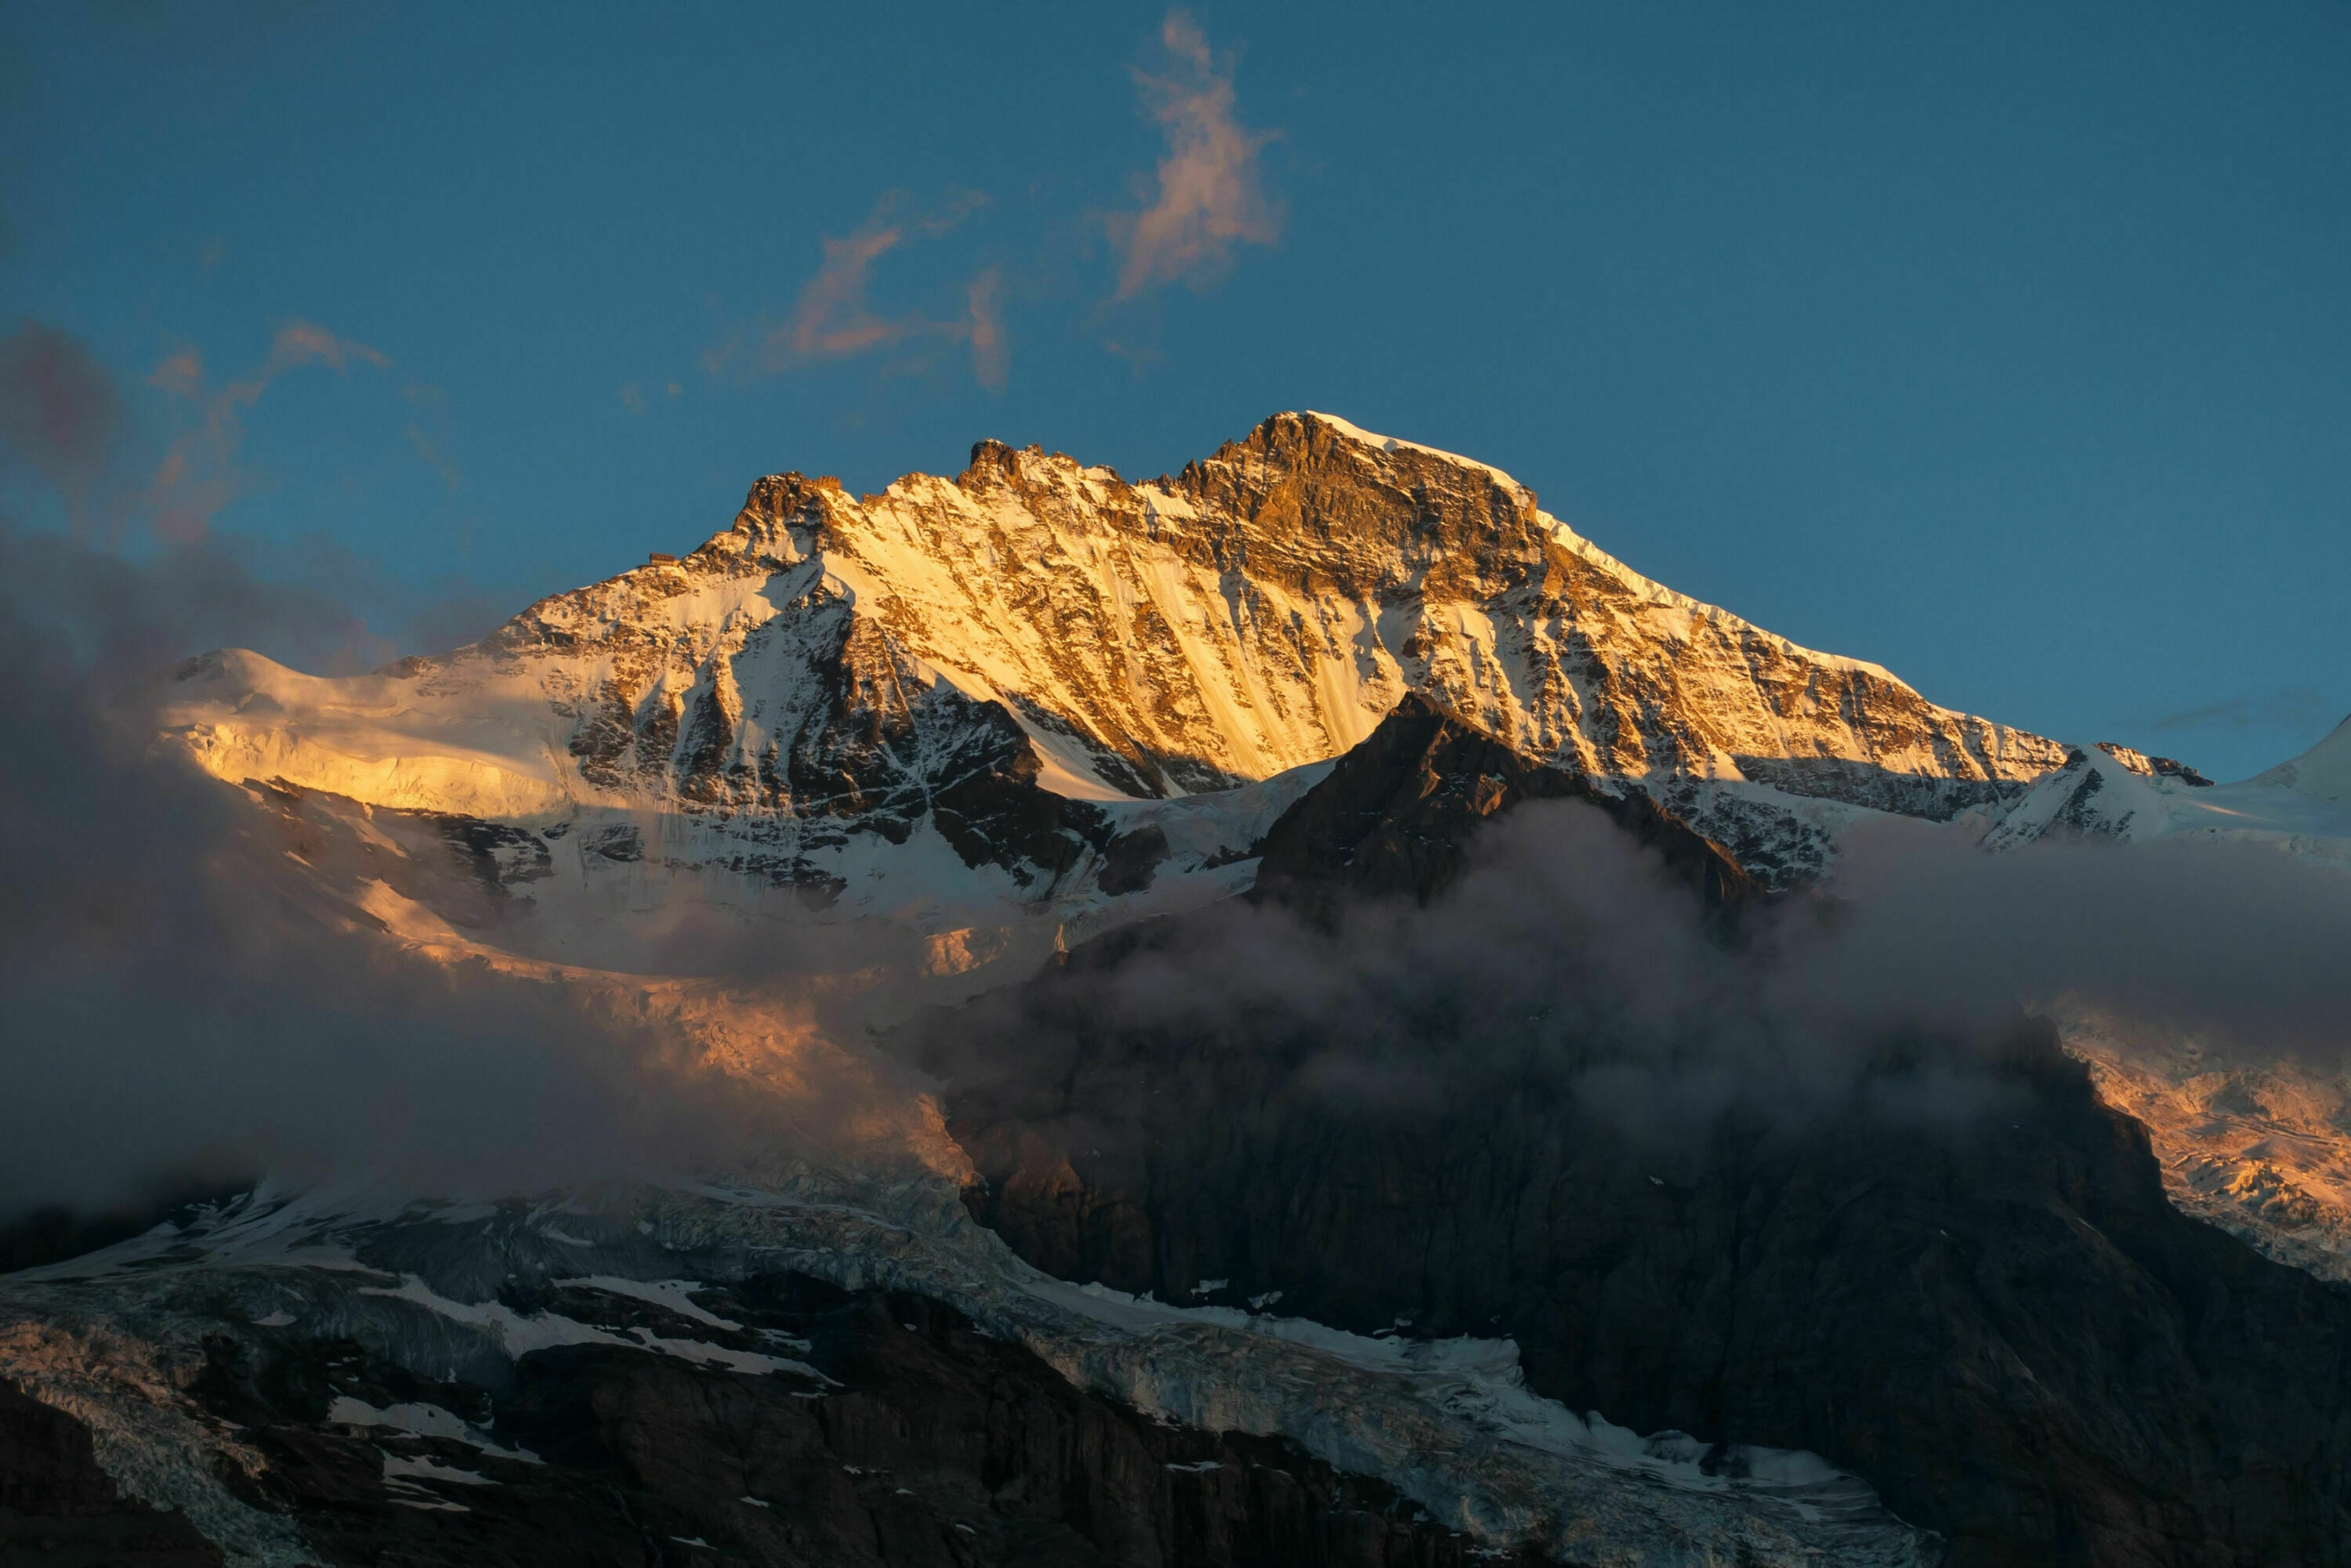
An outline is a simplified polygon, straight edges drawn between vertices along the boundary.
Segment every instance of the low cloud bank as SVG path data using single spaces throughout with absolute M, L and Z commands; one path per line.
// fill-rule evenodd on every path
M 373 1176 L 437 1192 L 524 1188 L 702 1167 L 773 1141 L 760 1100 L 689 1060 L 679 1035 L 587 990 L 406 954 L 321 894 L 278 820 L 156 746 L 154 714 L 182 658 L 209 648 L 243 645 L 316 674 L 350 674 L 404 653 L 465 643 L 496 622 L 491 607 L 462 585 L 420 589 L 322 540 L 268 547 L 225 531 L 175 528 L 120 387 L 77 340 L 34 323 L 0 343 L 0 468 L 46 486 L 63 500 L 68 530 L 27 528 L 0 511 L 0 1224 L 43 1205 L 91 1213 L 260 1174 Z M 298 324 L 282 334 L 267 368 L 368 357 L 368 351 Z
M 1158 927 L 1116 965 L 1079 960 L 1047 986 L 1010 989 L 940 1017 L 925 1055 L 950 1075 L 1042 1076 L 1113 1034 L 1186 1052 L 1255 1053 L 1282 1090 L 1404 1107 L 1524 1083 L 1560 1088 L 1638 1137 L 1692 1139 L 1733 1110 L 1797 1127 L 1850 1110 L 1857 1093 L 1884 1113 L 1950 1125 L 1999 1100 L 1977 1053 L 2027 1008 L 2069 993 L 2243 1053 L 2279 1052 L 2340 1065 L 2351 1009 L 2335 967 L 2351 943 L 2351 879 L 2270 851 L 2215 844 L 2049 845 L 1988 856 L 1935 827 L 1891 821 L 1850 841 L 1834 897 L 1802 897 L 1759 913 L 1730 945 L 1711 935 L 1694 894 L 1595 810 L 1575 802 L 1532 802 L 1489 826 L 1467 875 L 1431 905 L 1364 904 L 1326 931 L 1272 905 L 1237 902 Z M 218 643 L 253 643 L 329 668 L 371 650 L 368 621 L 317 589 L 259 580 L 220 538 L 133 558 L 55 534 L 0 535 L 0 1219 L 43 1203 L 92 1208 L 253 1171 L 372 1173 L 430 1191 L 492 1191 L 713 1168 L 788 1137 L 759 1095 L 690 1060 L 679 1032 L 575 987 L 418 958 L 348 925 L 260 810 L 152 746 L 152 711 L 180 655 Z M 859 1030 L 873 985 L 836 982 L 853 971 L 914 972 L 914 937 L 812 925 L 791 940 L 688 909 L 594 961 L 658 973 L 692 970 L 793 997 L 803 1027 L 841 1040 Z M 1881 1073 L 1889 1051 L 1915 1051 L 1905 1074 Z
M 1481 833 L 1470 872 L 1425 909 L 1401 902 L 1360 905 L 1325 930 L 1273 905 L 1236 903 L 1102 948 L 1132 947 L 1113 963 L 1086 953 L 1045 983 L 924 1020 L 909 1049 L 956 1085 L 1010 1107 L 1089 1064 L 1133 1062 L 1159 1096 L 1187 1092 L 1182 1062 L 1215 1064 L 1188 1082 L 1198 1093 L 1253 1092 L 1404 1112 L 1494 1093 L 1561 1092 L 1635 1137 L 1682 1144 L 1704 1138 L 1728 1113 L 1789 1133 L 1860 1110 L 1956 1130 L 2022 1090 L 1986 1066 L 2008 1051 L 2022 1010 L 2071 996 L 2242 1052 L 2291 1052 L 2339 1065 L 2351 1034 L 2351 997 L 2336 977 L 2340 954 L 2351 948 L 2351 878 L 2268 850 L 2218 844 L 2044 844 L 1995 856 L 1931 825 L 1890 821 L 1850 840 L 1834 895 L 1802 895 L 1750 914 L 1734 943 L 1712 936 L 1697 895 L 1593 807 L 1570 800 L 1520 805 Z
M 2351 1047 L 2351 988 L 2342 984 L 2342 955 L 2351 951 L 2351 875 L 2264 846 L 2187 839 L 2131 847 L 2100 841 L 2043 841 L 1997 855 L 1977 852 L 1938 829 L 1895 821 L 1859 833 L 1848 846 L 1835 890 L 1841 903 L 1821 935 L 1782 937 L 1788 966 L 1777 998 L 1849 1028 L 1906 1017 L 1980 1028 L 1987 1006 L 2044 1005 L 2074 994 L 2115 1015 L 2194 1034 L 2240 1055 L 2290 1055 L 2339 1069 Z
M 613 1015 L 564 987 L 406 956 L 324 908 L 264 811 L 152 745 L 152 713 L 176 655 L 226 629 L 319 650 L 360 623 L 309 591 L 257 583 L 216 550 L 176 550 L 144 565 L 53 537 L 0 536 L 0 1217 L 47 1203 L 97 1207 L 266 1169 L 292 1175 L 365 1172 L 439 1190 L 524 1188 L 698 1165 L 758 1133 L 750 1114 L 678 1055 L 674 1038 Z

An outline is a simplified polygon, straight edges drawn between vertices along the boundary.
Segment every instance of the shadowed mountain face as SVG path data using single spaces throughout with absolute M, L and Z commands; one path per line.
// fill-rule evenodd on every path
M 1654 849 L 1673 874 L 1698 889 L 1710 908 L 1761 898 L 1765 890 L 1724 850 L 1636 791 L 1618 795 L 1595 786 L 1589 777 L 1537 762 L 1473 724 L 1417 694 L 1410 694 L 1366 740 L 1340 758 L 1328 777 L 1278 819 L 1264 841 L 1254 894 L 1314 910 L 1327 918 L 1346 899 L 1402 894 L 1423 904 L 1468 870 L 1470 832 L 1482 821 L 1527 800 L 1575 800 L 1593 806 L 1645 848 Z
M 223 1328 L 181 1372 L 195 1408 L 235 1430 L 257 1462 L 225 1476 L 240 1502 L 298 1522 L 315 1562 L 465 1568 L 758 1563 L 782 1568 L 1127 1568 L 1182 1564 L 1318 1568 L 1467 1568 L 1475 1543 L 1375 1482 L 1339 1475 L 1283 1441 L 1184 1429 L 1079 1389 L 1029 1352 L 981 1332 L 949 1306 L 907 1292 L 847 1291 L 794 1273 L 771 1273 L 701 1293 L 747 1343 L 800 1350 L 804 1376 L 758 1378 L 615 1345 L 567 1347 L 528 1355 L 496 1388 L 436 1381 L 349 1339 L 310 1337 L 269 1325 Z M 30 1568 L 215 1568 L 225 1558 L 181 1513 L 123 1498 L 93 1458 L 91 1434 L 69 1414 L 21 1396 L 0 1379 L 0 1561 Z M 709 1332 L 707 1325 L 639 1299 L 508 1286 L 507 1300 L 581 1312 L 622 1333 Z M 1549 1560 L 1521 1552 L 1498 1561 L 1534 1568 Z
M 1646 1430 L 1671 1427 L 1719 1441 L 1808 1448 L 1865 1475 L 1896 1512 L 1947 1537 L 1954 1563 L 2230 1564 L 2351 1563 L 2351 1293 L 2271 1262 L 2168 1205 L 2142 1127 L 2101 1103 L 2047 1025 L 2022 1019 L 1983 1041 L 1919 1036 L 1857 1042 L 1844 1059 L 1776 1059 L 1747 1077 L 1730 1057 L 1661 1075 L 1656 1060 L 1704 1045 L 1625 1043 L 1645 1032 L 1641 1006 L 1593 1000 L 1624 977 L 1578 964 L 1604 925 L 1551 932 L 1535 904 L 1480 904 L 1479 888 L 1511 867 L 1479 845 L 1519 812 L 1549 811 L 1547 836 L 1584 822 L 1618 843 L 1588 874 L 1649 884 L 1600 889 L 1595 907 L 1635 920 L 1662 896 L 1696 929 L 1708 905 L 1747 891 L 1713 846 L 1651 805 L 1601 800 L 1431 708 L 1406 707 L 1350 755 L 1268 835 L 1260 900 L 1122 931 L 1079 950 L 1029 985 L 922 1022 L 903 1043 L 946 1080 L 949 1126 L 977 1167 L 967 1206 L 1040 1269 L 1176 1301 L 1253 1301 L 1359 1332 L 1514 1335 L 1537 1391 Z M 1814 1086 L 1798 1104 L 1781 1091 L 1808 1072 Z M 1550 952 L 1559 976 L 1524 977 Z

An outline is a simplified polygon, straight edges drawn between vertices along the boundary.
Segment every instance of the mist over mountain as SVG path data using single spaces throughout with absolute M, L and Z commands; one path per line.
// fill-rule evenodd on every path
M 12 892 L 5 912 L 8 1103 L 0 1193 L 10 1214 L 41 1204 L 107 1207 L 150 1191 L 214 1191 L 270 1171 L 306 1176 L 363 1173 L 442 1193 L 682 1169 L 744 1112 L 704 1099 L 674 1067 L 674 1045 L 546 984 L 429 961 L 370 938 L 369 923 L 319 898 L 305 844 L 153 745 L 157 712 L 183 639 L 230 625 L 319 645 L 366 636 L 362 622 L 329 599 L 258 581 L 221 555 L 197 549 L 141 564 L 62 539 L 0 535 L 0 649 L 21 677 L 0 698 L 0 722 L 18 740 L 0 765 L 7 831 L 0 870 Z
M 732 525 L 679 554 L 531 606 L 475 643 L 385 662 L 366 617 L 202 545 L 133 549 L 0 534 L 0 1210 L 100 1214 L 207 1194 L 146 1233 L 0 1283 L 1 1439 L 50 1452 L 29 1514 L 96 1542 L 166 1506 L 149 1561 L 617 1561 L 647 1549 L 776 1562 L 1603 1562 L 2231 1563 L 2346 1561 L 2351 1406 L 2350 1009 L 2333 969 L 2351 934 L 2345 736 L 2242 783 L 2091 739 L 2058 741 L 1938 706 L 1874 664 L 1811 651 L 1635 575 L 1490 466 L 1313 414 L 1279 414 L 1176 476 L 1139 484 L 1064 456 L 982 442 L 965 472 L 860 497 L 797 473 L 759 479 Z

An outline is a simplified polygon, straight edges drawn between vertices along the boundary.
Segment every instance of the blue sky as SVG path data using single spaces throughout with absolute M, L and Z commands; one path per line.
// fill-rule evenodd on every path
M 2301 750 L 2351 706 L 2351 12 L 2337 5 L 1573 7 L 1031 6 L 689 7 L 44 4 L 0 7 L 0 324 L 16 371 L 83 355 L 115 387 L 107 517 L 69 464 L 17 452 L 0 469 L 0 507 L 37 526 L 140 527 L 266 541 L 276 568 L 475 590 L 438 631 L 694 542 L 724 526 L 756 475 L 794 466 L 874 490 L 903 471 L 956 472 L 978 436 L 1038 443 L 1143 476 L 1173 470 L 1280 408 L 1311 407 L 1507 466 L 1560 515 L 1637 569 L 1809 644 L 1886 663 L 1931 698 L 2070 739 L 2117 738 L 2235 777 Z

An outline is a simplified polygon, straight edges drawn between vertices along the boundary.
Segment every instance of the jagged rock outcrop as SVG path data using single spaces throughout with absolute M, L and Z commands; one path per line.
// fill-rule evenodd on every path
M 1418 694 L 1410 694 L 1364 741 L 1341 758 L 1326 777 L 1274 822 L 1263 843 L 1253 894 L 1328 914 L 1340 900 L 1402 894 L 1425 904 L 1468 868 L 1470 833 L 1485 820 L 1528 800 L 1578 800 L 1594 806 L 1718 907 L 1761 897 L 1764 890 L 1726 851 L 1658 807 L 1641 790 L 1618 794 L 1595 786 L 1589 777 L 1535 761 Z

